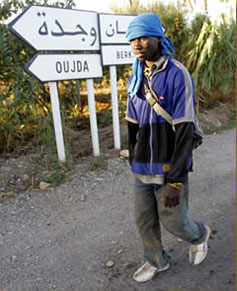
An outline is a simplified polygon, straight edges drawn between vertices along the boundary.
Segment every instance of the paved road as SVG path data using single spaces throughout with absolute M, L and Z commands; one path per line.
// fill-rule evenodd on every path
M 236 236 L 235 229 L 235 130 L 230 130 L 214 135 L 207 136 L 203 146 L 195 152 L 194 173 L 190 175 L 190 216 L 209 224 L 212 230 L 208 258 L 200 266 L 191 266 L 188 262 L 188 244 L 178 242 L 163 229 L 164 246 L 170 257 L 171 268 L 166 272 L 161 273 L 147 283 L 139 284 L 130 279 L 132 275 L 142 262 L 141 242 L 138 236 L 133 220 L 133 210 L 132 177 L 127 162 L 119 158 L 104 157 L 108 163 L 108 169 L 94 172 L 87 172 L 89 165 L 87 157 L 82 159 L 75 172 L 68 181 L 56 189 L 44 191 L 30 190 L 0 206 L 0 290 L 9 291 L 120 291 L 176 291 L 208 291 L 235 291 L 235 240 Z

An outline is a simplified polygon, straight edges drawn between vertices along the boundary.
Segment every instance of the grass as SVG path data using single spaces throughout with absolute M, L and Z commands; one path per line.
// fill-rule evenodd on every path
M 56 187 L 60 185 L 61 184 L 66 181 L 66 176 L 64 172 L 61 172 L 57 170 L 53 172 L 48 177 L 44 177 L 41 181 L 45 182 L 50 184 L 51 187 Z
M 221 129 L 222 130 L 230 130 L 234 128 L 235 128 L 236 124 L 235 120 L 234 122 L 233 120 L 232 122 L 222 126 Z
M 96 157 L 98 158 L 94 158 L 90 163 L 90 171 L 94 171 L 102 169 L 103 170 L 107 169 L 108 168 L 108 164 L 106 160 L 105 159 L 101 157 Z

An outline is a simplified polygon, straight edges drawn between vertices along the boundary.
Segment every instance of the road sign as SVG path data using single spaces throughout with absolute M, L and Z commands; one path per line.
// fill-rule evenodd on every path
M 111 14 L 99 14 L 100 30 L 101 45 L 102 44 L 129 44 L 125 36 L 128 25 L 130 22 L 135 16 L 136 15 L 131 15 Z
M 130 15 L 108 14 L 99 14 L 100 33 L 101 45 L 102 61 L 103 65 L 110 65 L 129 64 L 133 63 L 135 57 L 129 43 L 125 37 L 126 32 L 128 25 L 135 15 Z
M 56 7 L 40 6 L 31 5 L 27 8 L 16 18 L 9 24 L 9 30 L 31 46 L 36 50 L 52 50 L 56 51 L 61 50 L 80 51 L 84 50 L 91 51 L 100 49 L 99 43 L 98 22 L 98 14 L 95 12 L 61 8 Z
M 65 80 L 78 79 L 91 79 L 101 77 L 103 76 L 102 68 L 101 63 L 101 58 L 100 54 L 43 54 L 37 53 L 25 66 L 25 71 L 42 82 L 51 81 Z
M 130 45 L 114 45 L 108 46 L 110 45 L 105 45 L 101 47 L 102 61 L 103 65 L 111 65 L 130 64 L 134 62 L 135 55 Z

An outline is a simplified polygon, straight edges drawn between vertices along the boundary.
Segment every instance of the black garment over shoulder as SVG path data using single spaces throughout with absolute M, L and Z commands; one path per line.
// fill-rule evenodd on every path
M 189 162 L 192 155 L 192 143 L 193 127 L 193 123 L 189 122 L 185 122 L 175 125 L 175 134 L 170 127 L 172 138 L 164 140 L 164 136 L 161 133 L 160 137 L 163 136 L 163 139 L 159 139 L 158 136 L 153 139 L 160 142 L 157 143 L 157 151 L 154 151 L 153 161 L 158 163 L 169 162 L 170 164 L 170 170 L 165 178 L 167 182 L 186 182 L 188 178 L 188 172 L 192 170 L 192 167 Z M 145 163 L 149 162 L 150 158 L 150 153 L 149 146 L 146 146 L 147 142 L 149 145 L 149 130 L 146 125 L 139 129 L 139 125 L 128 121 L 129 152 L 129 160 L 131 165 L 133 159 L 137 162 L 141 163 Z M 160 127 L 158 131 L 155 130 L 158 125 L 154 125 L 153 132 L 163 132 Z M 167 161 L 167 156 L 171 157 L 171 161 Z M 137 140 L 138 131 L 140 133 Z M 162 150 L 158 151 L 161 146 Z M 169 126 L 168 122 L 166 126 Z M 168 130 L 164 128 L 163 130 Z M 154 145 L 154 149 L 156 148 Z

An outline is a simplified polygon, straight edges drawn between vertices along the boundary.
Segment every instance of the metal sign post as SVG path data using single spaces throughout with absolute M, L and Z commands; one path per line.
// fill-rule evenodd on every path
M 95 156 L 99 156 L 99 144 L 93 87 L 93 78 L 103 77 L 100 53 L 99 55 L 100 44 L 99 41 L 98 14 L 93 12 L 69 9 L 55 7 L 39 6 L 32 5 L 27 8 L 15 19 L 9 25 L 9 30 L 36 50 L 46 52 L 42 53 L 37 53 L 25 66 L 25 71 L 42 82 L 49 82 L 50 94 L 57 150 L 59 159 L 62 163 L 66 161 L 61 120 L 57 85 L 56 81 L 60 80 L 83 79 L 88 79 L 88 99 L 90 114 L 90 119 L 92 134 L 93 151 Z M 65 53 L 55 53 L 55 51 L 65 51 Z M 76 50 L 78 53 L 71 53 Z
M 98 132 L 96 115 L 95 104 L 95 100 L 93 83 L 93 79 L 88 79 L 87 82 L 88 101 L 89 106 L 90 118 L 91 133 L 93 148 L 93 152 L 94 156 L 99 156 L 100 154 L 99 143 Z
M 52 111 L 54 127 L 56 142 L 58 157 L 61 162 L 66 162 L 66 158 L 64 144 L 62 128 L 61 123 L 60 107 L 59 105 L 58 94 L 57 83 L 55 82 L 49 82 L 50 95 L 52 107 Z
M 42 82 L 49 82 L 50 91 L 57 148 L 60 161 L 65 161 L 65 155 L 58 97 L 57 85 L 55 82 L 59 80 L 87 79 L 88 100 L 90 115 L 90 120 L 92 136 L 93 152 L 95 156 L 100 155 L 93 83 L 93 78 L 103 77 L 100 53 L 101 49 L 103 65 L 110 65 L 111 92 L 113 119 L 114 137 L 114 144 L 116 149 L 120 149 L 119 115 L 118 106 L 116 65 L 133 63 L 135 57 L 128 42 L 125 38 L 125 34 L 129 23 L 136 15 L 103 14 L 99 14 L 99 26 L 98 23 L 98 13 L 90 11 L 86 11 L 45 6 L 32 5 L 27 8 L 8 25 L 9 30 L 33 48 L 39 52 L 25 65 L 25 71 Z
M 111 94 L 113 119 L 114 146 L 117 150 L 121 148 L 120 140 L 119 117 L 118 105 L 117 82 L 116 65 L 127 64 L 132 64 L 134 60 L 135 56 L 132 50 L 130 45 L 125 37 L 126 32 L 129 22 L 136 16 L 132 15 L 106 14 L 99 14 L 100 26 L 101 49 L 102 57 L 102 61 L 103 65 L 110 65 Z
M 115 149 L 119 149 L 121 148 L 120 137 L 120 133 L 119 116 L 118 103 L 117 84 L 117 79 L 116 66 L 111 66 L 109 67 L 110 71 L 111 89 L 112 108 L 113 123 L 114 135 L 114 145 Z

